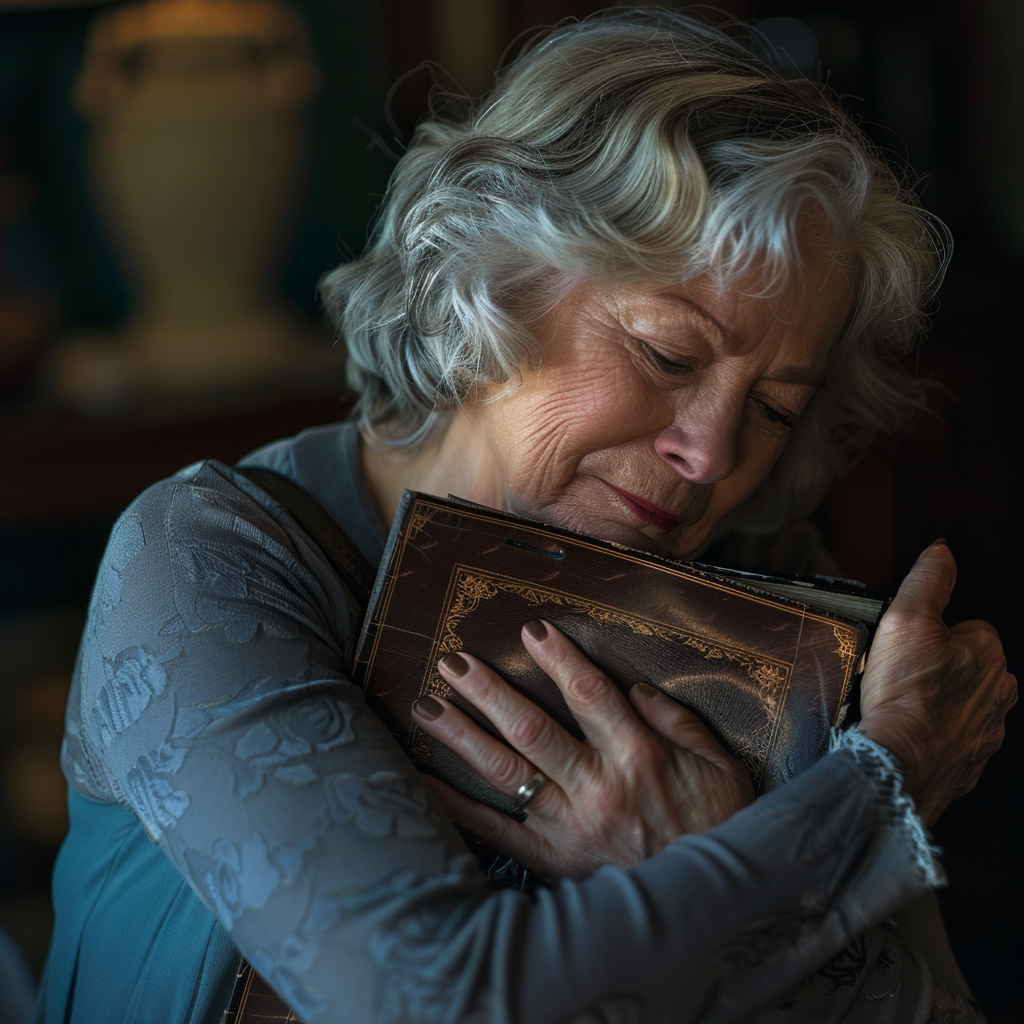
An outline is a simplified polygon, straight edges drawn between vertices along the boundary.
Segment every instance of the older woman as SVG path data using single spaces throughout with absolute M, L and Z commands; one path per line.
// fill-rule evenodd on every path
M 442 700 L 419 701 L 416 717 L 512 794 L 539 771 L 548 778 L 520 825 L 422 780 L 345 676 L 354 638 L 350 596 L 290 513 L 228 466 L 204 462 L 149 490 L 119 520 L 99 574 L 71 699 L 63 761 L 70 784 L 71 830 L 55 871 L 56 928 L 38 1013 L 40 1020 L 219 1020 L 240 950 L 307 1021 L 731 1021 L 925 1020 L 938 1007 L 971 1014 L 956 968 L 890 919 L 939 880 L 925 825 L 972 785 L 1002 736 L 1002 718 L 1016 696 L 995 633 L 983 623 L 942 626 L 955 566 L 942 544 L 924 552 L 880 626 L 863 684 L 862 721 L 804 776 L 751 804 L 750 780 L 690 713 L 637 687 L 626 698 L 551 626 L 528 624 L 524 646 L 562 688 L 589 741 L 576 743 L 486 668 L 486 650 L 446 657 L 440 671 L 494 720 L 516 749 L 499 747 Z M 845 461 L 919 400 L 892 364 L 919 333 L 940 260 L 941 237 L 835 104 L 812 84 L 785 82 L 720 32 L 677 14 L 632 12 L 560 27 L 520 55 L 481 103 L 443 110 L 422 125 L 397 170 L 367 253 L 326 278 L 323 294 L 350 352 L 350 379 L 361 393 L 356 419 L 270 446 L 246 460 L 282 470 L 310 491 L 375 563 L 402 488 L 451 493 L 653 551 L 694 558 L 734 529 L 773 531 L 811 507 Z M 468 852 L 452 818 L 556 882 L 531 894 L 494 888 Z

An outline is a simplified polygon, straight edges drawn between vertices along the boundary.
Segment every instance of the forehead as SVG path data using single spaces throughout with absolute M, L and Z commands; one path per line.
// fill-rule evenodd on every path
M 634 325 L 671 341 L 674 335 L 692 335 L 696 331 L 722 355 L 740 357 L 770 338 L 783 336 L 815 362 L 814 354 L 820 352 L 822 360 L 829 344 L 841 334 L 854 303 L 856 282 L 853 275 L 834 257 L 815 255 L 793 270 L 783 284 L 766 285 L 763 276 L 754 270 L 724 285 L 708 275 L 701 275 L 681 284 L 668 286 L 640 282 L 615 289 L 610 296 L 616 313 L 630 320 Z

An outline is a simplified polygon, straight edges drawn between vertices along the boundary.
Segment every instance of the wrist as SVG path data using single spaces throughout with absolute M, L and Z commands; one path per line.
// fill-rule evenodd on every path
M 920 755 L 919 746 L 913 739 L 913 727 L 899 721 L 883 712 L 869 713 L 857 725 L 857 730 L 888 751 L 895 761 L 902 776 L 903 791 L 913 802 L 918 815 L 927 826 L 932 825 L 938 816 L 928 795 L 929 791 L 925 769 L 925 759 Z
M 882 712 L 868 712 L 856 725 L 857 730 L 884 748 L 896 758 L 904 772 L 912 757 L 912 750 L 905 734 L 907 729 L 900 728 L 898 723 L 893 723 L 891 715 L 886 715 Z
M 924 881 L 930 886 L 942 884 L 945 877 L 937 860 L 938 850 L 933 846 L 917 804 L 906 785 L 903 767 L 891 751 L 863 732 L 859 727 L 845 730 L 834 730 L 830 747 L 833 752 L 842 752 L 853 757 L 889 809 L 890 819 L 910 841 Z

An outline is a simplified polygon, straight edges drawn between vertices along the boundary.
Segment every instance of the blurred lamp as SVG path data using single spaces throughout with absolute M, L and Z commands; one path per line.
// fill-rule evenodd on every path
M 136 410 L 176 414 L 192 406 L 302 379 L 334 380 L 338 359 L 327 346 L 310 341 L 308 327 L 276 297 L 270 284 L 285 226 L 294 207 L 306 151 L 306 123 L 303 113 L 316 88 L 318 77 L 305 29 L 295 9 L 277 0 L 150 0 L 106 10 L 93 20 L 73 98 L 90 125 L 86 159 L 96 204 L 136 291 L 129 321 L 116 335 L 76 338 L 59 350 L 50 364 L 50 385 L 55 397 L 83 411 L 100 414 Z

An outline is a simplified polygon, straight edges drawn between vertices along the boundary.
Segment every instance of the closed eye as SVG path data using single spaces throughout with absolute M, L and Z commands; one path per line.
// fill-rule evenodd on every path
M 651 365 L 661 372 L 677 377 L 690 376 L 696 369 L 691 363 L 675 359 L 667 355 L 649 343 L 639 339 L 633 339 Z
M 793 428 L 797 419 L 797 415 L 781 409 L 762 399 L 754 398 L 760 414 L 769 424 L 789 430 Z

